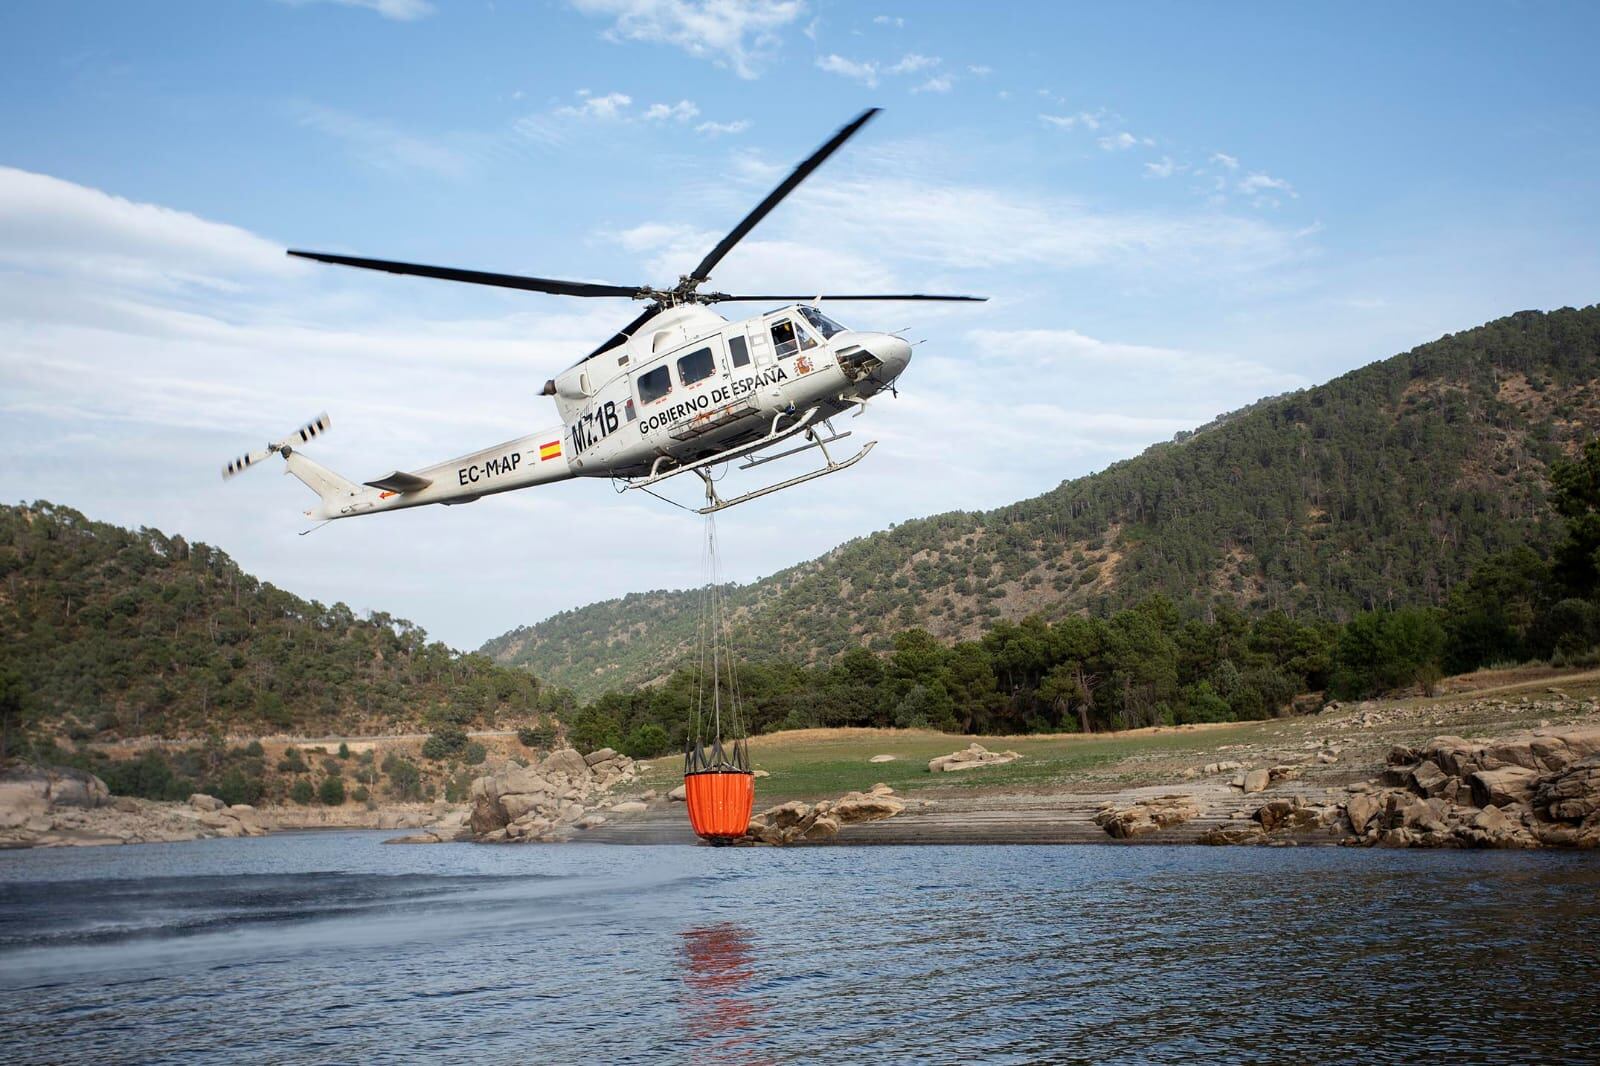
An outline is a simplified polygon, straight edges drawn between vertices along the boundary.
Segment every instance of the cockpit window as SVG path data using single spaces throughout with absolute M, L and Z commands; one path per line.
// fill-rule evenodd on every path
M 797 320 L 794 325 L 799 346 L 801 350 L 808 350 L 816 347 L 818 342 L 812 331 Z
M 677 359 L 680 380 L 684 386 L 688 386 L 710 377 L 716 371 L 712 350 L 708 348 L 703 348 Z
M 775 322 L 771 327 L 771 334 L 777 357 L 781 359 L 794 355 L 799 348 L 794 325 L 788 318 Z
M 798 309 L 803 317 L 826 339 L 830 339 L 837 333 L 844 332 L 846 328 L 832 320 L 815 308 L 803 306 Z
M 636 382 L 641 405 L 649 404 L 669 394 L 672 387 L 668 368 L 663 364 L 639 376 Z

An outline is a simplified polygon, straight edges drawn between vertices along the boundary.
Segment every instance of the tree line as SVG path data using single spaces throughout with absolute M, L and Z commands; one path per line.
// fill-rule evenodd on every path
M 830 665 L 810 667 L 779 661 L 742 663 L 736 676 L 749 732 L 832 726 L 912 727 L 981 734 L 1122 729 L 1153 725 L 1257 719 L 1292 712 L 1298 697 L 1314 694 L 1359 698 L 1410 688 L 1430 690 L 1443 674 L 1535 660 L 1572 664 L 1593 661 L 1600 630 L 1600 438 L 1588 443 L 1577 458 L 1552 464 L 1549 489 L 1560 537 L 1547 555 L 1521 546 L 1491 556 L 1452 589 L 1441 606 L 1364 610 L 1345 622 L 1299 618 L 1275 609 L 1251 618 L 1230 604 L 1211 606 L 1204 617 L 1185 617 L 1173 600 L 1157 595 L 1109 616 L 996 622 L 978 639 L 945 644 L 920 627 L 899 631 L 884 655 L 858 645 Z M 568 733 L 580 748 L 614 746 L 643 758 L 681 747 L 707 681 L 697 669 L 679 669 L 660 685 L 607 693 L 568 716 Z

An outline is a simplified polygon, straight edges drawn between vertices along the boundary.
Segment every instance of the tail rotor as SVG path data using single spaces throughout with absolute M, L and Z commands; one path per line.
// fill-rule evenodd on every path
M 331 418 L 324 412 L 283 439 L 267 445 L 262 449 L 251 451 L 230 462 L 224 467 L 222 475 L 225 480 L 234 477 L 274 454 L 281 453 L 287 455 L 294 446 L 305 443 L 327 431 L 331 426 Z

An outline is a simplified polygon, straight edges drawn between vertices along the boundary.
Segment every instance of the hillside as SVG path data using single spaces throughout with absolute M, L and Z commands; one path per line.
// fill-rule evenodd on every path
M 1600 430 L 1600 307 L 1515 314 L 1348 373 L 1321 386 L 1263 401 L 1096 474 L 1072 480 L 1041 496 L 988 512 L 939 514 L 847 543 L 819 558 L 729 592 L 739 619 L 739 644 L 751 658 L 827 661 L 852 646 L 887 647 L 890 632 L 919 624 L 945 640 L 970 639 L 1000 619 L 1110 612 L 1158 591 L 1197 613 L 1207 602 L 1228 601 L 1252 613 L 1272 608 L 1340 620 L 1365 607 L 1435 604 L 1485 556 L 1508 547 L 1548 542 L 1541 519 L 1548 463 Z M 694 638 L 696 592 L 647 592 L 566 612 L 485 643 L 483 653 L 585 694 L 660 678 L 683 659 Z
M 89 519 L 70 508 L 43 503 L 0 507 L 0 672 L 15 672 L 45 721 L 80 739 L 143 735 L 202 736 L 214 730 L 252 734 L 292 731 L 311 734 L 409 731 L 447 723 L 515 723 L 533 716 L 545 694 L 532 674 L 495 665 L 483 656 L 458 654 L 410 623 L 380 613 L 358 619 L 346 605 L 309 602 L 244 573 L 223 551 L 151 529 L 131 531 Z

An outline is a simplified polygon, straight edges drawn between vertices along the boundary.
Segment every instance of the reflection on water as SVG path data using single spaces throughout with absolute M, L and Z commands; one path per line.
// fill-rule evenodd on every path
M 680 999 L 687 1031 L 698 1046 L 698 1055 L 717 1062 L 763 1064 L 774 1060 L 752 1044 L 759 1031 L 759 1005 L 751 996 L 757 965 L 753 931 L 739 923 L 720 923 L 709 927 L 689 929 L 681 933 L 684 986 Z
M 1057 847 L 805 849 L 381 847 L 382 834 L 330 833 L 122 848 L 0 853 L 0 1062 L 177 1061 L 729 1062 L 1226 1061 L 1600 1061 L 1593 1019 L 1600 978 L 1600 854 L 1414 853 L 1355 850 Z

